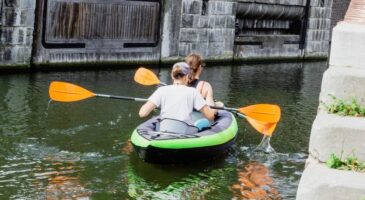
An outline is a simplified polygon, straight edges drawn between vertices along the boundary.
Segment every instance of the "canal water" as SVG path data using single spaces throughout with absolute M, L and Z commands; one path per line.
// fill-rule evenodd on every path
M 227 157 L 216 160 L 176 165 L 159 165 L 146 163 L 140 160 L 133 150 L 129 139 L 134 128 L 145 120 L 137 117 L 141 103 L 128 101 L 94 98 L 72 103 L 49 102 L 48 87 L 51 81 L 67 81 L 77 84 L 97 93 L 142 97 L 148 97 L 156 88 L 139 85 L 133 81 L 134 69 L 128 69 L 107 71 L 39 72 L 40 73 L 0 75 L 0 199 L 192 199 L 243 199 L 247 198 L 266 199 L 295 199 L 296 192 L 306 159 L 311 126 L 317 111 L 322 74 L 327 67 L 325 62 L 302 63 L 251 64 L 236 66 L 208 66 L 205 70 L 203 78 L 211 82 L 215 92 L 215 98 L 224 102 L 227 106 L 238 107 L 261 103 L 279 104 L 282 109 L 282 119 L 270 141 L 277 154 L 268 154 L 252 152 L 263 138 L 244 119 L 238 118 L 239 131 L 235 144 Z M 169 68 L 155 69 L 163 82 L 169 82 Z

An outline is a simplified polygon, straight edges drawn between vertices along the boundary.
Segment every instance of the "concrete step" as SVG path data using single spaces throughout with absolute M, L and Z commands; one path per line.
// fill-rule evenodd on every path
M 298 190 L 296 200 L 301 200 L 361 200 L 365 198 L 365 173 L 359 173 L 350 171 L 346 171 L 333 169 L 328 168 L 325 164 L 321 164 L 317 162 L 310 158 L 307 163 L 308 164 L 301 178 Z
M 309 147 L 309 151 L 310 155 L 316 158 L 322 162 L 326 162 L 330 157 L 333 152 L 338 156 L 342 156 L 343 159 L 349 156 L 355 156 L 360 160 L 365 161 L 365 117 L 346 117 L 333 114 L 328 114 L 323 112 L 319 112 L 313 124 L 311 132 Z

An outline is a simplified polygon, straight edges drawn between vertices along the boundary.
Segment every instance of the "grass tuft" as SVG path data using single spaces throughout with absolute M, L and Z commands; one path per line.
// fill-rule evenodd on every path
M 330 158 L 326 163 L 329 168 L 342 170 L 359 172 L 364 173 L 365 173 L 365 162 L 363 162 L 359 161 L 357 157 L 351 156 L 348 157 L 344 160 L 343 160 L 334 154 L 333 155 L 332 153 Z
M 365 107 L 361 106 L 359 102 L 355 99 L 352 99 L 352 101 L 346 101 L 339 99 L 332 95 L 328 95 L 331 96 L 334 102 L 333 103 L 328 105 L 324 103 L 321 104 L 324 106 L 324 107 L 329 113 L 336 114 L 343 116 L 350 116 L 361 117 L 365 117 Z

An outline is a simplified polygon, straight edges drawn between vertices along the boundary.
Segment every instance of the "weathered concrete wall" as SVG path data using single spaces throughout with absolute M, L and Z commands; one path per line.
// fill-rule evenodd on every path
M 1 68 L 8 68 L 12 69 L 17 68 L 26 68 L 30 66 L 31 55 L 33 38 L 34 20 L 35 0 L 0 0 L 0 64 Z
M 181 20 L 182 0 L 180 0 L 170 1 L 168 0 L 164 2 L 164 12 L 162 34 L 161 57 L 162 60 L 176 59 L 179 54 L 179 43 L 175 41 L 179 41 L 180 34 Z

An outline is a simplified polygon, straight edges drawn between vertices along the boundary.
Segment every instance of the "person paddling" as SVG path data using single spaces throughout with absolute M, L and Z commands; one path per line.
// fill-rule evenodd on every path
M 206 81 L 200 80 L 200 75 L 202 74 L 203 70 L 203 60 L 201 55 L 195 53 L 191 53 L 193 54 L 189 54 L 185 59 L 185 61 L 190 67 L 191 71 L 191 75 L 189 83 L 189 86 L 192 87 L 196 88 L 202 95 L 206 101 L 208 105 L 213 106 L 223 107 L 225 105 L 221 102 L 215 102 L 214 100 L 213 93 L 213 89 L 210 83 Z
M 149 97 L 147 102 L 140 108 L 139 115 L 141 117 L 146 117 L 157 107 L 161 108 L 160 117 L 161 115 L 160 131 L 178 132 L 182 133 L 186 132 L 188 128 L 181 128 L 182 123 L 190 125 L 193 123 L 191 115 L 194 109 L 201 112 L 206 118 L 213 121 L 217 110 L 211 109 L 200 93 L 194 88 L 187 86 L 189 81 L 190 68 L 188 64 L 184 62 L 179 62 L 174 65 L 171 73 L 171 77 L 173 80 L 173 84 L 168 86 L 160 87 Z M 200 130 L 203 127 L 199 127 Z

